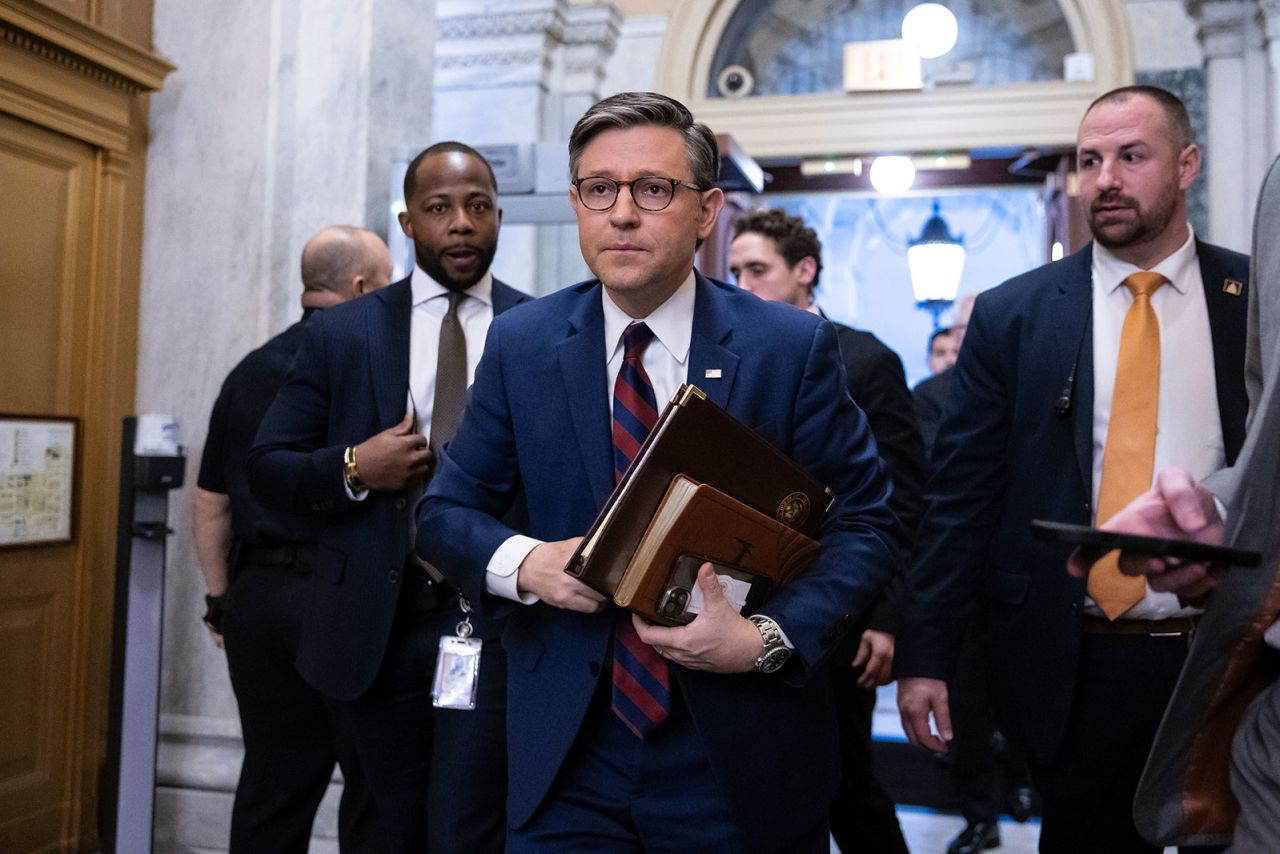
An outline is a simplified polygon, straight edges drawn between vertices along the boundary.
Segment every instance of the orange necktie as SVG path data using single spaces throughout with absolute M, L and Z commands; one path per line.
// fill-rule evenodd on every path
M 1169 280 L 1157 273 L 1142 271 L 1130 275 L 1123 283 L 1134 297 L 1124 319 L 1102 467 L 1096 518 L 1099 526 L 1151 486 L 1153 479 L 1159 396 L 1160 360 L 1160 333 L 1158 320 L 1151 305 L 1150 295 Z M 1114 620 L 1144 598 L 1146 586 L 1144 578 L 1124 576 L 1118 569 L 1118 552 L 1111 552 L 1094 566 L 1088 578 L 1087 591 L 1110 620 Z

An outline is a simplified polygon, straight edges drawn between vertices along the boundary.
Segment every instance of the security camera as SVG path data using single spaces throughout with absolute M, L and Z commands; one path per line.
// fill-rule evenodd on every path
M 717 87 L 720 94 L 727 98 L 739 98 L 749 95 L 754 85 L 754 78 L 750 71 L 742 65 L 735 64 L 724 68 L 720 73 L 717 79 Z

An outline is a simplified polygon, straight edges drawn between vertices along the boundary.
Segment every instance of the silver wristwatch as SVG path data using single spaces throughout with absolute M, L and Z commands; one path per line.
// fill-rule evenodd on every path
M 760 632 L 764 645 L 761 655 L 756 660 L 754 664 L 756 669 L 763 674 L 771 674 L 776 672 L 784 666 L 792 654 L 792 650 L 785 645 L 780 627 L 773 619 L 763 615 L 756 614 L 748 617 Z

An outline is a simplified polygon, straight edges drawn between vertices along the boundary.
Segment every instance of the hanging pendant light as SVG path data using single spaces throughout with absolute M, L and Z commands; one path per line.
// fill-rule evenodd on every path
M 917 307 L 932 313 L 935 329 L 939 326 L 940 315 L 953 303 L 958 291 L 966 255 L 962 238 L 953 236 L 941 215 L 939 202 L 936 198 L 933 203 L 932 214 L 925 223 L 919 237 L 909 243 L 907 252 L 910 276 Z

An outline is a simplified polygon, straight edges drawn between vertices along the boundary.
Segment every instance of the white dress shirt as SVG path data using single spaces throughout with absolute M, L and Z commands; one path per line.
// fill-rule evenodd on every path
M 423 434 L 430 438 L 429 428 L 434 400 L 440 333 L 443 319 L 448 309 L 448 290 L 416 264 L 411 277 L 412 309 L 410 329 L 409 392 L 408 406 L 414 409 Z M 467 386 L 473 382 L 475 370 L 483 352 L 488 330 L 493 318 L 492 291 L 493 274 L 486 272 L 479 282 L 468 289 L 458 307 L 458 317 L 466 339 Z
M 643 320 L 656 336 L 642 355 L 642 363 L 653 386 L 659 413 L 674 395 L 679 386 L 686 381 L 696 289 L 692 271 L 676 292 L 646 318 L 634 319 L 614 303 L 605 288 L 601 287 L 607 374 L 606 395 L 612 406 L 614 385 L 624 357 L 622 334 L 635 320 Z M 538 601 L 533 594 L 520 594 L 517 589 L 517 569 L 529 552 L 544 541 L 516 534 L 504 542 L 494 553 L 487 566 L 486 587 L 490 593 L 527 604 Z
M 441 326 L 448 309 L 448 289 L 435 280 L 416 264 L 410 279 L 412 305 L 410 323 L 409 382 L 405 412 L 413 410 L 421 432 L 429 439 Z M 465 336 L 467 353 L 467 387 L 473 382 L 475 370 L 483 350 L 489 326 L 493 318 L 492 293 L 493 274 L 486 272 L 482 279 L 466 291 L 466 295 L 458 307 L 459 320 Z M 368 493 L 367 489 L 354 494 L 346 484 L 344 476 L 344 487 L 352 500 L 363 501 Z
M 1192 233 L 1184 244 L 1152 269 L 1170 280 L 1150 297 L 1160 328 L 1160 375 L 1154 472 L 1177 465 L 1199 479 L 1224 466 L 1225 453 L 1216 388 L 1213 347 L 1204 288 Z M 1092 284 L 1094 382 L 1092 499 L 1096 512 L 1123 322 L 1133 298 L 1123 279 L 1141 269 L 1120 259 L 1095 241 L 1093 251 Z M 1145 598 L 1123 614 L 1126 619 L 1156 620 L 1199 613 L 1197 609 L 1181 607 L 1175 594 L 1153 592 L 1148 586 Z M 1087 614 L 1103 616 L 1092 597 L 1086 597 L 1085 606 Z

